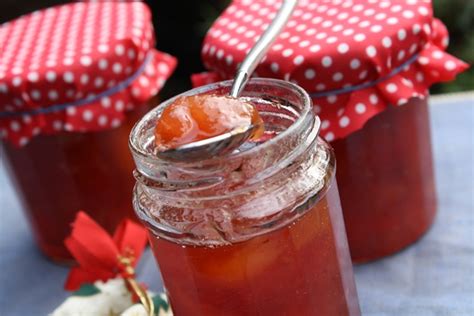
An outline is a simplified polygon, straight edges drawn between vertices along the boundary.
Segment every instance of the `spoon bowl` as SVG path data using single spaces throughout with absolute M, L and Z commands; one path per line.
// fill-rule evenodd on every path
M 209 159 L 215 156 L 231 152 L 240 146 L 242 143 L 251 138 L 255 131 L 262 127 L 260 124 L 251 124 L 251 125 L 240 127 L 226 133 L 209 138 L 187 144 L 174 148 L 158 152 L 158 157 L 172 161 L 187 161 L 191 162 L 203 159 Z

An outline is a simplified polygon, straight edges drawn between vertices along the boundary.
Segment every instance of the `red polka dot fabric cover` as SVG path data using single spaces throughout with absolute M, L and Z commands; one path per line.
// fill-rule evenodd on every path
M 89 132 L 113 128 L 120 125 L 128 111 L 142 104 L 158 92 L 172 72 L 176 64 L 175 58 L 154 49 L 154 34 L 149 8 L 141 2 L 80 2 L 54 7 L 27 15 L 0 26 L 0 136 L 17 145 L 24 145 L 34 136 L 40 134 L 52 134 L 65 131 L 72 132 Z
M 447 30 L 439 20 L 433 18 L 431 1 L 421 0 L 300 0 L 290 20 L 256 71 L 255 76 L 280 78 L 297 83 L 308 91 L 313 98 L 314 110 L 322 119 L 321 135 L 329 141 L 346 136 L 362 127 L 366 121 L 390 105 L 403 105 L 412 97 L 425 98 L 428 93 L 428 87 L 436 82 L 451 80 L 468 65 L 444 52 L 448 44 Z M 240 62 L 269 24 L 279 8 L 281 1 L 265 1 L 234 0 L 208 31 L 202 50 L 203 62 L 210 72 L 192 75 L 193 85 L 200 85 L 233 77 Z

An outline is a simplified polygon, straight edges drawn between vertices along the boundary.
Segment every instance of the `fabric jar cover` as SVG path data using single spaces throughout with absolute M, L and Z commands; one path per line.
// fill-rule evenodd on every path
M 154 34 L 149 7 L 140 2 L 109 2 L 79 2 L 53 7 L 26 15 L 0 26 L 0 136 L 16 145 L 24 145 L 34 136 L 40 134 L 52 134 L 65 131 L 72 132 L 84 132 L 105 130 L 119 126 L 126 116 L 126 111 L 133 109 L 157 94 L 174 69 L 176 58 L 154 49 Z
M 329 141 L 344 137 L 363 127 L 366 121 L 392 104 L 403 105 L 412 97 L 426 98 L 430 85 L 436 82 L 452 80 L 458 73 L 466 69 L 468 65 L 444 52 L 448 44 L 448 33 L 444 25 L 433 17 L 431 1 L 424 0 L 301 0 L 286 26 L 256 70 L 255 76 L 279 78 L 295 82 L 307 90 L 313 98 L 314 110 L 322 119 L 321 135 Z M 202 49 L 202 58 L 205 66 L 210 72 L 192 75 L 192 82 L 196 86 L 233 77 L 239 64 L 270 23 L 281 5 L 281 1 L 262 0 L 258 1 L 234 0 L 208 31 Z

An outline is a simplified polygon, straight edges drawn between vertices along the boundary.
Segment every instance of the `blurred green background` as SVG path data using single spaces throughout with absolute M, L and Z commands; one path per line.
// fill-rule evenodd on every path
M 191 86 L 189 78 L 191 74 L 204 71 L 200 57 L 201 44 L 205 34 L 213 22 L 226 7 L 231 0 L 145 0 L 152 10 L 157 39 L 157 48 L 176 56 L 179 60 L 179 64 L 174 74 L 167 83 L 161 95 L 165 98 L 190 88 Z M 474 0 L 433 0 L 435 15 L 445 23 L 450 33 L 450 43 L 448 51 L 472 65 L 474 61 Z M 0 10 L 2 14 L 0 22 L 4 22 L 20 15 L 34 10 L 69 1 L 65 0 L 0 0 Z M 453 82 L 434 85 L 430 91 L 434 94 L 461 91 L 474 90 L 474 66 L 460 75 Z
M 474 59 L 474 0 L 433 0 L 433 4 L 435 16 L 444 22 L 448 29 L 450 34 L 450 43 L 447 51 L 471 65 L 469 69 L 458 76 L 456 80 L 452 82 L 434 85 L 431 89 L 431 93 L 444 93 L 461 91 L 474 90 Z

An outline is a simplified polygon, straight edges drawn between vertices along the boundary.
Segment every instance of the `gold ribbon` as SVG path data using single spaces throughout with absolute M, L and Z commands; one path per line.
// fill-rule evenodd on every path
M 132 264 L 133 264 L 134 258 L 130 252 L 126 255 L 120 255 L 118 258 L 119 262 L 123 265 L 125 274 L 128 275 L 124 279 L 128 285 L 130 291 L 137 295 L 140 301 L 144 307 L 148 315 L 149 316 L 154 316 L 154 311 L 155 309 L 153 301 L 147 290 L 142 287 L 135 279 L 135 271 Z

